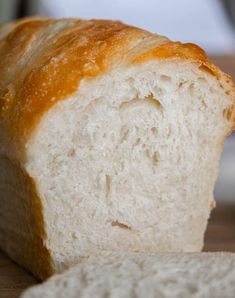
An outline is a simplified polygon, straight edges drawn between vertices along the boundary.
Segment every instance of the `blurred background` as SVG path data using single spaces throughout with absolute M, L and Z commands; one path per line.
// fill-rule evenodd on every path
M 0 0 L 0 23 L 16 19 L 21 17 L 38 14 L 47 16 L 58 17 L 104 18 L 121 20 L 125 22 L 169 37 L 174 40 L 187 41 L 196 43 L 206 50 L 213 61 L 235 78 L 235 0 L 143 0 L 35 0 Z M 235 135 L 231 135 L 226 141 L 223 153 L 220 169 L 220 173 L 216 187 L 215 195 L 218 202 L 235 202 Z

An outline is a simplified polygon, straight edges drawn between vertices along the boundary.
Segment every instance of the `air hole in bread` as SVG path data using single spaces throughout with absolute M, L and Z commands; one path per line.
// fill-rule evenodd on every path
M 161 102 L 157 99 L 151 94 L 150 95 L 142 99 L 140 98 L 135 98 L 129 101 L 121 103 L 120 108 L 120 110 L 124 110 L 137 104 L 149 104 L 158 109 L 162 107 Z
M 202 99 L 201 102 L 204 109 L 206 109 L 208 107 L 204 99 Z
M 69 155 L 71 157 L 75 155 L 75 149 L 73 148 L 71 148 L 68 153 L 68 157 Z
M 195 87 L 194 83 L 191 83 L 189 86 L 189 93 L 191 97 L 194 97 L 195 93 Z
M 110 224 L 114 227 L 118 227 L 123 229 L 127 229 L 131 230 L 131 226 L 130 228 L 128 225 L 121 223 L 116 220 L 117 221 L 114 221 Z
M 199 77 L 198 80 L 199 83 L 206 83 L 208 81 L 203 77 Z
M 159 158 L 158 160 L 158 153 L 156 152 L 154 152 L 152 156 L 152 161 L 154 166 L 156 166 L 158 162 Z
M 106 197 L 108 197 L 110 192 L 111 184 L 111 177 L 109 175 L 105 175 L 105 179 L 106 191 Z
M 129 129 L 125 127 L 122 127 L 121 131 L 120 142 L 122 143 L 128 139 L 129 131 Z
M 214 89 L 214 88 L 210 87 L 209 90 L 212 94 L 213 93 L 215 92 Z
M 184 86 L 185 82 L 184 83 L 183 81 L 178 84 L 178 89 L 182 88 Z
M 152 126 L 151 131 L 154 137 L 155 136 L 156 138 L 157 134 L 157 128 L 155 127 L 153 127 Z
M 134 147 L 139 145 L 141 141 L 141 138 L 137 138 L 133 146 L 134 146 Z
M 171 77 L 166 75 L 161 75 L 160 78 L 163 82 L 169 82 L 170 84 L 171 80 Z

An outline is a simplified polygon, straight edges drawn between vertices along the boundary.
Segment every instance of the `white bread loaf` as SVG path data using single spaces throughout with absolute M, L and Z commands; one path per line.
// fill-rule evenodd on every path
M 67 19 L 63 20 L 41 19 L 26 19 L 0 28 L 0 191 L 0 247 L 10 256 L 42 280 L 55 272 L 60 272 L 83 258 L 102 251 L 175 252 L 193 252 L 202 250 L 204 233 L 210 212 L 214 205 L 213 190 L 218 170 L 220 155 L 225 137 L 233 130 L 235 122 L 234 110 L 235 92 L 231 79 L 210 62 L 203 51 L 195 45 L 171 41 L 163 37 L 113 21 Z
M 230 298 L 234 297 L 235 289 L 235 254 L 231 253 L 191 253 L 187 254 L 159 254 L 155 255 L 141 254 L 109 254 L 101 256 L 92 257 L 71 269 L 60 275 L 56 275 L 41 285 L 30 288 L 24 292 L 21 298 L 79 298 L 89 298 L 93 297 L 100 298 L 204 298 Z

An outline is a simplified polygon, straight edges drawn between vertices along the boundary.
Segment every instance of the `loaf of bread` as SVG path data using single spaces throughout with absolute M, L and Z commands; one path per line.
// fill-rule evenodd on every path
M 59 20 L 35 18 L 23 20 L 4 26 L 0 31 L 0 246 L 10 257 L 30 271 L 41 280 L 56 272 L 60 272 L 87 257 L 103 251 L 152 252 L 194 252 L 202 250 L 204 233 L 211 210 L 214 205 L 213 190 L 218 170 L 220 156 L 225 137 L 235 128 L 235 90 L 231 79 L 210 62 L 203 50 L 193 44 L 183 44 L 116 21 L 68 19 Z
M 141 254 L 108 254 L 105 256 L 94 256 L 71 269 L 60 275 L 56 275 L 41 285 L 33 287 L 25 291 L 20 298 L 62 298 L 66 297 L 70 298 L 74 297 L 88 298 L 92 297 L 101 298 L 173 298 L 230 298 L 234 297 L 235 289 L 235 254 L 231 253 L 192 253 L 190 254 L 159 254 L 155 255 Z

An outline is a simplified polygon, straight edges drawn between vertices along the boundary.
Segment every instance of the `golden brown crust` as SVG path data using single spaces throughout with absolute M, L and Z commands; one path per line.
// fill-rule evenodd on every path
M 225 80 L 229 81 L 228 92 L 235 92 L 230 78 L 226 76 L 214 65 L 208 60 L 204 51 L 195 45 L 169 41 L 161 37 L 131 26 L 115 21 L 66 19 L 62 20 L 38 19 L 20 21 L 14 28 L 0 43 L 0 122 L 9 129 L 8 133 L 12 136 L 13 140 L 20 139 L 23 143 L 32 130 L 39 121 L 40 117 L 58 101 L 65 99 L 77 89 L 81 80 L 85 78 L 98 76 L 117 64 L 140 63 L 148 60 L 173 58 L 184 59 L 201 64 L 201 69 L 215 75 L 221 81 Z M 127 55 L 134 47 L 133 55 Z
M 43 17 L 38 17 L 36 16 L 34 17 L 19 19 L 15 21 L 5 23 L 1 24 L 0 29 L 0 39 L 3 39 L 5 37 L 18 26 L 23 23 L 31 21 L 40 20 L 44 19 L 45 20 L 49 18 Z
M 205 52 L 201 48 L 194 44 L 190 43 L 186 43 L 184 44 L 180 42 L 174 42 L 170 41 L 159 46 L 151 49 L 150 49 L 134 59 L 132 63 L 138 63 L 143 62 L 149 60 L 158 59 L 177 58 L 186 60 L 190 60 L 192 62 L 196 62 L 200 64 L 201 70 L 205 71 L 220 78 L 221 72 L 214 64 L 209 61 L 207 56 Z

